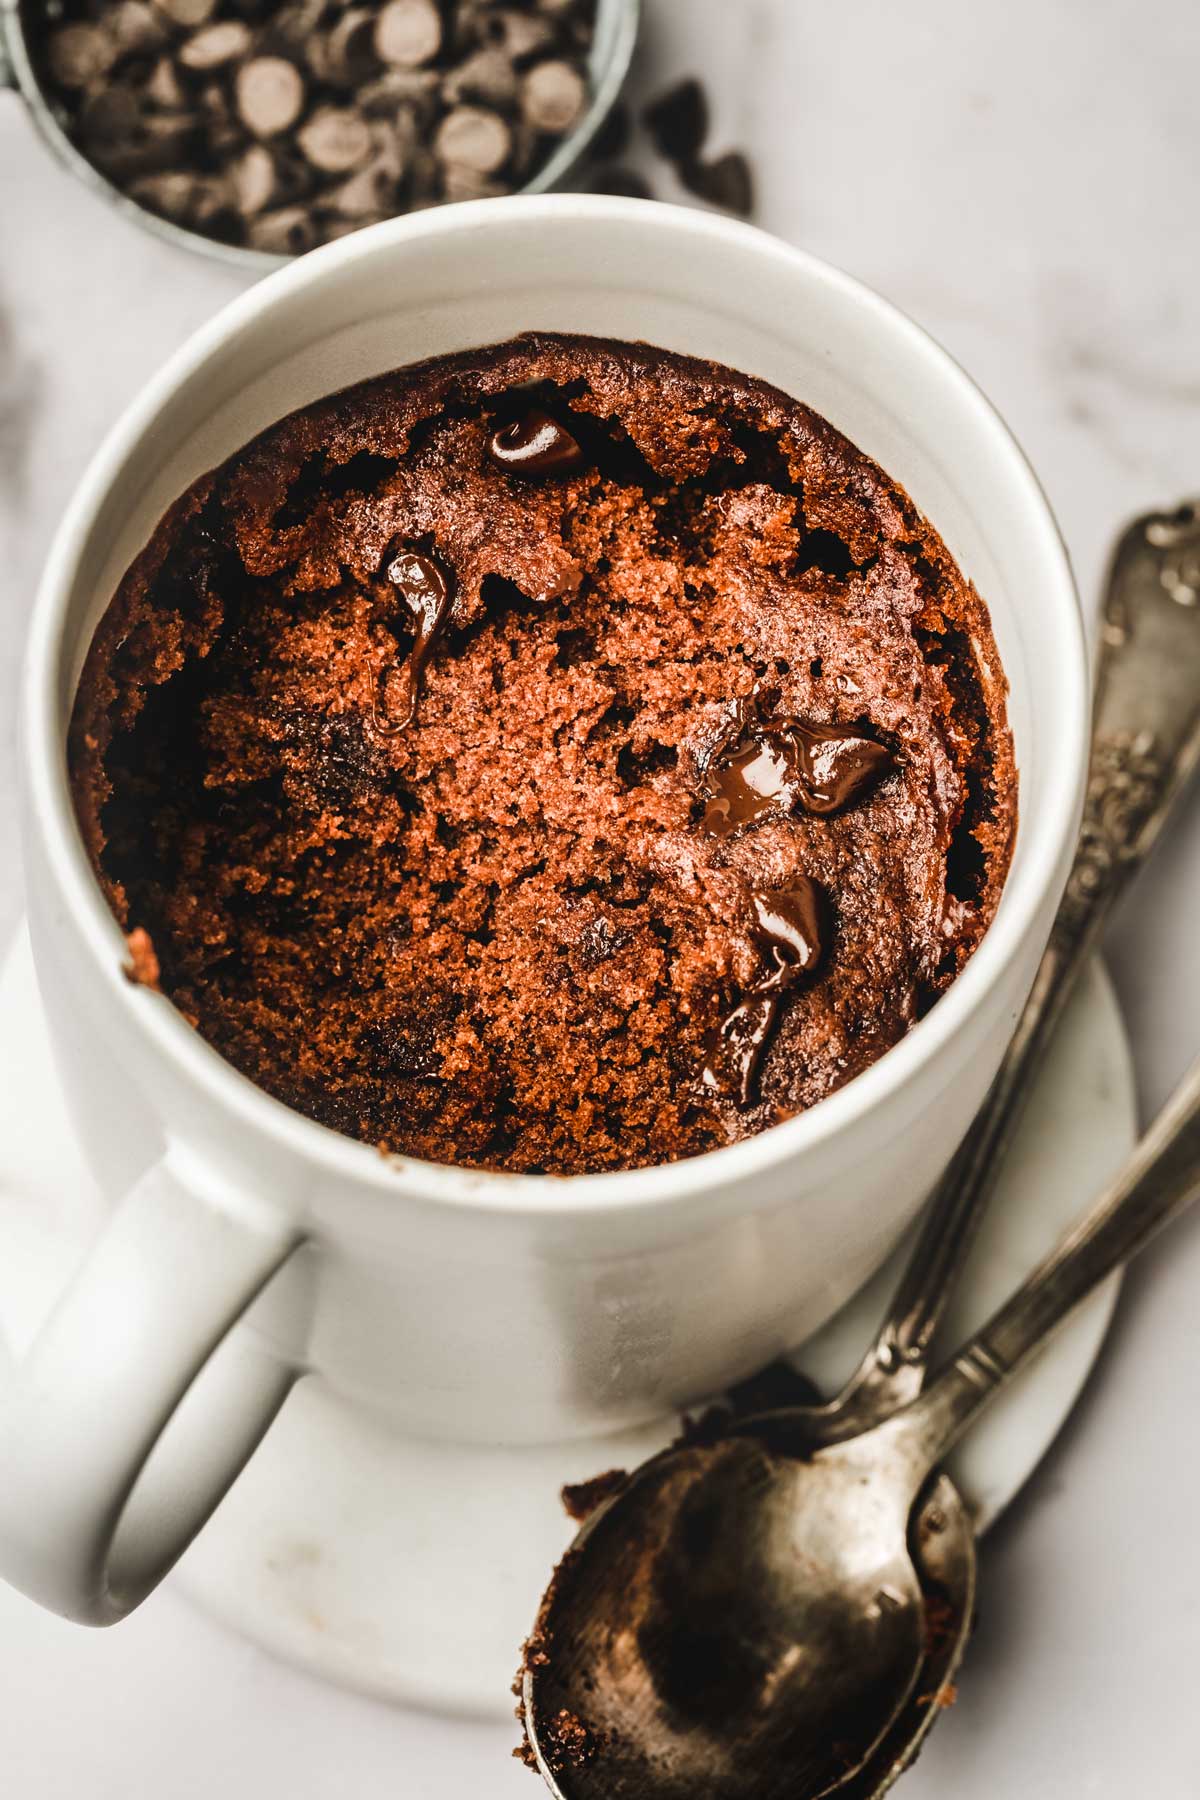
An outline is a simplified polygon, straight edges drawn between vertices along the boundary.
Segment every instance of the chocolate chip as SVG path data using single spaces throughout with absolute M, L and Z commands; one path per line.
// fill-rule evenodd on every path
M 479 31 L 486 41 L 498 45 L 514 64 L 519 64 L 553 47 L 555 40 L 554 25 L 548 20 L 510 6 L 498 9 L 486 7 L 479 9 Z
M 496 112 L 474 105 L 462 105 L 447 114 L 439 125 L 434 141 L 435 152 L 442 164 L 471 170 L 478 175 L 495 174 L 508 159 L 512 146 L 512 135 L 506 121 Z
M 646 107 L 643 113 L 644 122 L 658 153 L 670 162 L 681 165 L 697 157 L 707 135 L 709 122 L 706 96 L 698 81 L 689 78 L 674 86 Z
M 587 91 L 583 75 L 577 67 L 562 59 L 537 63 L 527 71 L 521 82 L 521 107 L 523 119 L 535 130 L 544 133 L 564 134 L 580 116 L 585 106 Z
M 433 650 L 447 623 L 453 599 L 453 582 L 448 572 L 429 556 L 408 548 L 401 548 L 387 563 L 386 574 L 407 608 L 415 629 L 415 638 L 407 657 L 405 671 L 407 690 L 405 705 L 400 715 L 383 717 L 377 709 L 375 721 L 378 728 L 390 734 L 404 729 L 414 718 L 424 671 Z
M 190 175 L 195 147 L 200 133 L 199 121 L 194 117 L 179 114 L 159 116 L 149 115 L 139 121 L 136 132 L 103 145 L 88 145 L 92 158 L 112 179 L 129 183 L 145 175 L 166 171 Z
M 492 461 L 506 473 L 530 476 L 553 476 L 572 472 L 584 466 L 585 459 L 579 442 L 562 424 L 540 409 L 530 409 L 518 419 L 496 431 L 490 439 L 488 450 Z
M 770 813 L 799 810 L 818 817 L 830 816 L 863 798 L 869 790 L 893 765 L 888 748 L 854 729 L 781 719 L 765 724 L 749 716 L 751 709 L 744 705 L 736 711 L 727 735 L 716 746 L 705 769 L 704 788 L 707 803 L 700 825 L 711 836 L 724 837 Z
M 268 207 L 276 193 L 278 182 L 275 160 L 267 147 L 262 144 L 251 144 L 239 157 L 232 170 L 232 180 L 238 206 L 243 215 L 249 218 Z
M 614 161 L 624 155 L 629 147 L 633 128 L 633 121 L 629 108 L 622 102 L 617 102 L 602 122 L 592 141 L 590 155 L 596 162 L 606 164 Z
M 298 204 L 263 213 L 248 222 L 247 239 L 252 246 L 270 254 L 285 255 L 299 255 L 313 247 L 315 240 L 315 229 L 310 211 L 303 205 Z
M 216 8 L 216 0 L 155 0 L 155 4 L 162 13 L 176 25 L 185 29 L 194 29 L 209 19 Z
M 251 47 L 252 37 L 249 27 L 240 20 L 221 20 L 202 27 L 186 40 L 178 52 L 179 63 L 191 71 L 209 71 L 234 61 L 246 54 Z
M 751 892 L 752 937 L 766 964 L 766 973 L 722 1019 L 710 1040 L 701 1074 L 702 1085 L 719 1098 L 732 1099 L 741 1109 L 751 1105 L 761 1064 L 777 1023 L 782 996 L 802 976 L 815 971 L 825 953 L 829 932 L 829 906 L 823 890 L 806 876 L 796 875 L 781 889 Z
M 136 97 L 127 89 L 112 84 L 99 88 L 85 98 L 79 114 L 79 130 L 82 139 L 96 152 L 120 143 L 134 135 L 139 127 Z
M 654 196 L 649 184 L 639 173 L 629 168 L 614 166 L 601 166 L 592 170 L 588 180 L 588 190 L 594 193 L 641 199 L 650 199 Z
M 143 89 L 143 97 L 154 105 L 169 111 L 182 109 L 187 103 L 175 63 L 170 57 L 162 56 L 154 66 Z M 122 92 L 129 92 L 131 100 L 136 107 L 136 95 L 126 88 Z
M 82 89 L 103 78 L 117 58 L 118 48 L 112 37 L 99 25 L 82 22 L 63 25 L 50 34 L 47 47 L 49 68 L 54 80 L 66 89 Z
M 360 89 L 357 98 L 359 109 L 365 116 L 376 118 L 387 117 L 392 119 L 402 111 L 423 117 L 431 116 L 437 107 L 439 78 L 435 70 L 406 70 L 387 68 Z
M 235 87 L 237 109 L 248 130 L 258 138 L 270 138 L 287 131 L 299 118 L 303 110 L 305 98 L 304 82 L 296 65 L 286 58 L 272 55 L 250 58 L 238 71 Z
M 502 182 L 468 168 L 451 165 L 441 173 L 441 196 L 448 201 L 464 201 L 498 197 L 508 191 Z
M 442 36 L 441 15 L 433 0 L 389 0 L 380 12 L 375 26 L 374 41 L 377 54 L 382 61 L 403 68 L 414 68 L 431 61 L 440 47 Z
M 345 174 L 361 165 L 371 154 L 371 138 L 367 123 L 358 112 L 349 108 L 326 106 L 315 111 L 297 133 L 296 141 L 307 160 L 318 170 L 327 174 Z
M 685 186 L 697 196 L 738 216 L 749 217 L 754 210 L 754 187 L 753 178 L 747 158 L 741 152 L 730 152 L 708 163 L 690 162 L 681 166 L 680 173 Z
M 751 903 L 756 924 L 755 936 L 773 972 L 766 978 L 780 986 L 787 985 L 795 974 L 812 972 L 821 960 L 827 936 L 828 910 L 823 891 L 807 877 L 797 875 L 788 886 L 776 890 L 752 892 Z
M 167 171 L 142 176 L 129 183 L 128 192 L 137 203 L 169 219 L 182 220 L 188 216 L 196 195 L 198 178 L 193 174 L 180 171 Z
M 518 75 L 511 58 L 496 46 L 486 46 L 475 52 L 446 76 L 441 89 L 444 97 L 452 106 L 464 100 L 480 102 L 489 107 L 507 109 L 515 105 L 518 89 Z
M 377 156 L 330 194 L 329 199 L 344 216 L 362 221 L 372 217 L 385 216 L 394 197 L 397 177 L 390 162 L 385 158 Z

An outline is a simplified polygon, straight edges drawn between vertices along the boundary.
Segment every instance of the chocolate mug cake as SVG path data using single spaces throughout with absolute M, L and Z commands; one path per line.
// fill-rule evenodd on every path
M 345 1134 L 439 1163 L 569 1175 L 688 1157 L 759 1131 L 836 1090 L 900 1039 L 961 970 L 994 914 L 1012 850 L 1017 787 L 1001 669 L 985 605 L 903 491 L 821 417 L 777 390 L 720 366 L 629 343 L 536 334 L 388 374 L 293 413 L 194 484 L 167 513 L 100 620 L 76 697 L 68 750 L 76 809 L 98 880 L 132 942 L 139 978 L 154 981 L 228 1061 L 283 1102 Z

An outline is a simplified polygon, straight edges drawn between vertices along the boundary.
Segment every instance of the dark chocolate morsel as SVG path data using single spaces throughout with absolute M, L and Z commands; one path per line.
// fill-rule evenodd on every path
M 750 165 L 743 154 L 735 150 L 707 163 L 697 160 L 685 163 L 680 170 L 681 179 L 688 189 L 699 197 L 740 217 L 749 217 L 754 209 L 754 182 Z
M 694 78 L 688 78 L 669 89 L 644 109 L 643 120 L 658 153 L 673 164 L 689 163 L 698 156 L 708 131 L 708 107 L 704 91 Z
M 828 934 L 828 907 L 822 888 L 801 874 L 795 877 L 787 887 L 769 892 L 756 891 L 750 896 L 756 923 L 755 937 L 769 964 L 773 964 L 775 985 L 781 987 L 789 984 L 796 974 L 812 972 L 821 960 Z M 762 986 L 774 978 L 769 974 Z
M 725 1016 L 711 1038 L 701 1076 L 702 1084 L 711 1092 L 744 1108 L 751 1103 L 762 1060 L 776 1025 L 782 994 L 802 975 L 813 972 L 824 954 L 829 934 L 829 906 L 823 890 L 807 877 L 797 874 L 785 888 L 751 893 L 755 941 L 766 963 L 766 973 Z
M 700 824 L 709 835 L 725 837 L 769 812 L 799 810 L 818 817 L 829 817 L 864 797 L 871 786 L 892 768 L 892 755 L 884 745 L 854 729 L 790 720 L 746 724 L 746 707 L 739 707 L 727 738 L 716 747 L 705 772 L 704 786 L 707 805 Z
M 386 576 L 398 591 L 411 617 L 415 632 L 414 641 L 406 659 L 407 705 L 401 714 L 384 719 L 376 708 L 375 723 L 384 732 L 396 732 L 410 724 L 415 713 L 424 670 L 447 621 L 453 597 L 453 583 L 448 573 L 426 554 L 409 549 L 401 549 L 387 563 Z
M 584 466 L 584 456 L 579 443 L 565 427 L 540 409 L 531 409 L 518 419 L 496 431 L 489 442 L 489 453 L 493 462 L 505 472 L 534 476 L 549 476 L 569 473 Z
M 887 748 L 875 740 L 841 728 L 807 725 L 797 722 L 786 728 L 792 733 L 797 748 L 803 787 L 800 803 L 811 814 L 828 817 L 861 799 L 873 784 L 892 769 L 892 757 Z
M 733 1100 L 740 1109 L 750 1105 L 758 1072 L 766 1046 L 773 1033 L 781 996 L 777 988 L 766 991 L 754 988 L 725 1016 L 709 1041 L 701 1076 L 702 1085 L 720 1099 Z

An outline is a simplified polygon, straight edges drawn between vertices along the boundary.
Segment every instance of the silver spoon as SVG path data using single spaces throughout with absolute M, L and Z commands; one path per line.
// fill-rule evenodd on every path
M 1159 839 L 1200 755 L 1200 500 L 1134 520 L 1115 545 L 1107 579 L 1098 657 L 1091 765 L 1080 841 L 1052 937 L 1004 1062 L 987 1099 L 934 1196 L 908 1266 L 879 1335 L 843 1392 L 819 1413 L 830 1438 L 865 1429 L 920 1392 L 927 1371 L 929 1347 L 970 1248 L 1056 1021 L 1117 900 Z M 936 1629 L 927 1634 L 925 1661 L 907 1703 L 860 1771 L 837 1788 L 841 1800 L 871 1800 L 885 1791 L 911 1763 L 948 1700 L 969 1637 L 975 1608 L 975 1560 L 939 1530 L 943 1518 L 966 1509 L 948 1477 L 941 1474 L 923 1501 L 911 1534 L 914 1558 Z
M 625 1490 L 594 1516 L 560 1570 L 533 1654 L 541 1660 L 525 1695 L 540 1765 L 558 1793 L 607 1800 L 750 1800 L 809 1800 L 835 1789 L 881 1739 L 914 1686 L 927 1619 L 908 1539 L 914 1507 L 934 1468 L 997 1392 L 1096 1286 L 1200 1196 L 1200 1059 L 1159 1116 L 1115 1184 L 917 1400 L 863 1434 L 813 1451 L 808 1414 L 802 1408 L 733 1422 L 717 1441 L 665 1452 L 639 1470 Z M 944 1520 L 943 1534 L 970 1556 L 971 1525 L 962 1515 Z
M 935 1196 L 895 1301 L 878 1337 L 846 1389 L 831 1404 L 791 1415 L 803 1420 L 807 1452 L 862 1433 L 921 1390 L 929 1345 L 991 1189 L 997 1162 L 1019 1118 L 1019 1107 L 1068 991 L 1116 897 L 1151 848 L 1200 751 L 1200 617 L 1187 576 L 1200 546 L 1200 508 L 1194 504 L 1136 521 L 1119 542 L 1109 581 L 1099 673 L 1088 800 L 1083 832 L 1062 909 L 1012 1045 L 987 1101 Z M 962 1654 L 973 1610 L 974 1555 L 965 1507 L 944 1475 L 925 1496 L 911 1526 L 913 1562 L 901 1570 L 900 1591 L 911 1603 L 923 1592 L 926 1626 L 935 1618 L 939 1629 L 916 1640 L 905 1612 L 869 1623 L 869 1637 L 904 1642 L 914 1657 L 912 1678 L 874 1742 L 856 1742 L 845 1754 L 827 1732 L 840 1700 L 837 1680 L 814 1699 L 825 1729 L 823 1761 L 812 1766 L 807 1792 L 839 1781 L 847 1797 L 880 1793 L 913 1757 Z M 561 1700 L 562 1652 L 556 1649 L 554 1679 L 533 1659 L 523 1687 L 532 1746 L 556 1793 L 590 1794 L 586 1735 L 571 1737 L 576 1716 Z M 776 1707 L 740 1723 L 753 1732 L 756 1754 L 741 1744 L 740 1761 L 770 1768 L 782 1742 L 804 1739 L 804 1719 L 773 1716 L 793 1703 L 794 1680 L 776 1689 Z M 704 1602 L 694 1565 L 679 1592 L 685 1620 Z M 547 1597 L 541 1628 L 557 1630 L 565 1605 L 561 1579 Z M 548 1771 L 573 1740 L 577 1758 L 564 1787 Z M 700 1769 L 687 1776 L 713 1787 L 710 1734 L 705 1730 Z M 598 1516 L 577 1540 L 571 1566 L 576 1568 Z M 607 1757 L 603 1793 L 615 1796 L 610 1761 Z M 651 1784 L 626 1791 L 666 1795 L 670 1790 Z M 779 1572 L 762 1568 L 761 1579 L 777 1582 Z M 758 1648 L 769 1658 L 770 1631 Z

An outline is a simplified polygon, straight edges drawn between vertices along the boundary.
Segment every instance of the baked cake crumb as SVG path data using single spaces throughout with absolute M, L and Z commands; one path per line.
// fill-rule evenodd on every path
M 222 1054 L 276 1098 L 334 1129 L 406 1155 L 485 1168 L 567 1174 L 660 1164 L 747 1136 L 822 1099 L 896 1044 L 955 978 L 993 917 L 1009 862 L 1017 795 L 1003 679 L 986 607 L 904 492 L 822 418 L 763 382 L 642 345 L 537 334 L 388 374 L 314 404 L 272 427 L 181 496 L 126 576 L 94 636 L 69 734 L 74 798 L 88 851 L 142 980 L 155 959 L 162 989 Z

